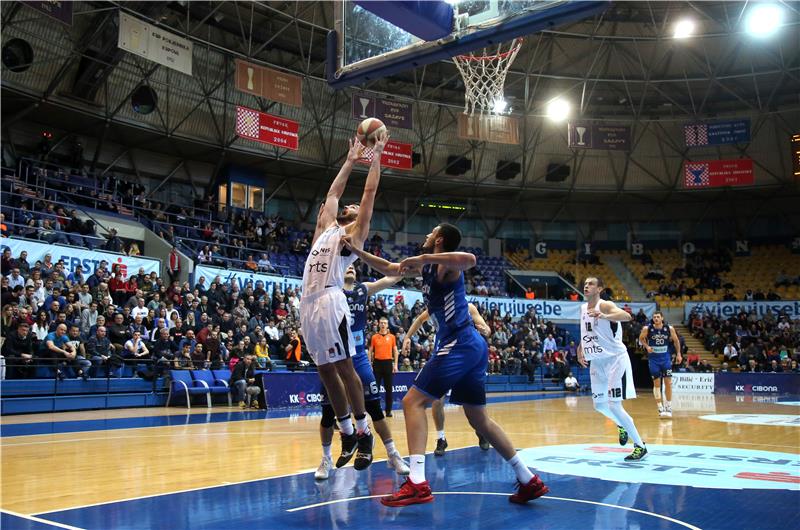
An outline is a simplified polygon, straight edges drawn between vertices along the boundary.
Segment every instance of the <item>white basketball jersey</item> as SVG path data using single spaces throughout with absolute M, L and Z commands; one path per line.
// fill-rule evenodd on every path
M 342 256 L 342 244 L 341 239 L 346 233 L 344 227 L 334 224 L 324 231 L 314 243 L 306 261 L 303 276 L 303 295 L 307 296 L 331 287 L 342 289 L 344 284 L 344 274 L 348 266 L 356 260 L 357 256 L 353 253 L 347 256 Z
M 581 342 L 585 359 L 589 360 L 613 357 L 619 355 L 628 355 L 627 349 L 622 340 L 622 323 L 610 321 L 606 319 L 590 317 L 587 313 L 588 304 L 584 302 L 581 306 Z M 594 309 L 599 311 L 600 299 Z

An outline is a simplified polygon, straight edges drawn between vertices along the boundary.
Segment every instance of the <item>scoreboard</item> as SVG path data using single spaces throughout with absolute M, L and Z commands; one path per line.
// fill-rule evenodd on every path
M 800 134 L 796 134 L 792 136 L 791 143 L 791 153 L 793 165 L 793 169 L 794 175 L 795 180 L 800 180 Z

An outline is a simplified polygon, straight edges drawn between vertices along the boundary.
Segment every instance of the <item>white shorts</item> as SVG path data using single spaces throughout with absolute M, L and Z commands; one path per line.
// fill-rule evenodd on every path
M 590 369 L 590 375 L 592 395 L 595 402 L 619 401 L 636 398 L 636 394 L 630 360 L 627 354 L 591 360 Z
M 303 296 L 301 301 L 300 316 L 303 337 L 310 355 L 317 366 L 333 363 L 355 356 L 355 343 L 350 327 L 352 318 L 346 298 L 342 290 L 337 288 L 329 288 L 307 296 Z

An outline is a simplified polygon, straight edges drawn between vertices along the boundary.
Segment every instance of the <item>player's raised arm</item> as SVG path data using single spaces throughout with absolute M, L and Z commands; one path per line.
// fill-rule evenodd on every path
M 352 229 L 349 233 L 353 238 L 355 245 L 361 247 L 366 239 L 368 235 L 375 199 L 379 185 L 380 179 L 380 162 L 382 153 L 389 138 L 389 133 L 384 131 L 376 141 L 372 149 L 374 154 L 365 184 L 359 208 L 359 213 Z
M 444 252 L 433 254 L 425 254 L 404 259 L 400 264 L 400 273 L 404 275 L 410 275 L 407 271 L 420 270 L 426 264 L 437 264 L 447 269 L 460 272 L 473 268 L 476 264 L 477 260 L 473 254 L 464 252 Z
M 364 284 L 367 289 L 368 297 L 381 291 L 382 290 L 392 286 L 404 278 L 401 276 L 387 276 L 374 282 L 368 282 Z
M 353 241 L 352 236 L 347 235 L 342 238 L 344 244 L 365 263 L 385 276 L 400 276 L 400 268 L 399 264 L 390 262 L 367 252 L 362 249 L 360 244 L 356 245 Z
M 588 315 L 595 318 L 602 318 L 610 321 L 621 322 L 627 322 L 632 320 L 632 316 L 627 312 L 620 308 L 610 301 L 601 301 L 599 307 L 599 311 L 591 310 L 586 311 Z
M 336 220 L 336 217 L 339 210 L 339 201 L 344 192 L 347 182 L 352 171 L 353 165 L 361 156 L 363 146 L 356 138 L 349 140 L 349 150 L 345 161 L 330 187 L 324 203 L 318 216 L 316 229 L 314 239 L 327 227 Z

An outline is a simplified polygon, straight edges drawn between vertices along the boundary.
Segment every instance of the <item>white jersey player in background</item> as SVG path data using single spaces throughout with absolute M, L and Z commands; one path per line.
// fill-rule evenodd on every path
M 373 147 L 374 156 L 369 170 L 360 204 L 346 205 L 339 213 L 339 203 L 354 164 L 361 156 L 364 147 L 356 140 L 351 140 L 347 159 L 334 180 L 320 209 L 311 249 L 304 268 L 302 297 L 300 311 L 302 331 L 309 353 L 314 360 L 337 419 L 342 439 L 342 452 L 336 464 L 338 468 L 346 464 L 358 448 L 354 466 L 358 470 L 365 469 L 372 461 L 373 436 L 368 426 L 363 389 L 360 379 L 352 364 L 352 358 L 356 352 L 350 325 L 351 315 L 343 288 L 345 271 L 357 258 L 349 249 L 343 249 L 342 236 L 349 235 L 353 244 L 361 248 L 368 235 L 373 206 L 380 179 L 380 160 L 389 135 L 384 132 Z M 350 416 L 351 409 L 356 423 L 355 433 Z
M 602 279 L 595 277 L 587 277 L 584 284 L 584 294 L 586 302 L 581 307 L 581 340 L 577 351 L 578 361 L 581 366 L 587 366 L 587 361 L 591 361 L 590 374 L 594 408 L 617 424 L 620 444 L 624 446 L 630 436 L 634 442 L 634 451 L 625 457 L 626 461 L 641 460 L 647 453 L 647 449 L 637 430 L 631 417 L 622 406 L 622 400 L 636 398 L 631 365 L 627 349 L 622 340 L 622 322 L 627 322 L 632 319 L 631 315 L 618 307 L 611 301 L 601 300 L 600 295 L 604 286 Z

